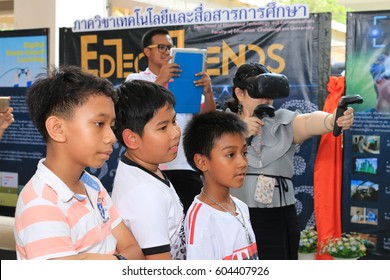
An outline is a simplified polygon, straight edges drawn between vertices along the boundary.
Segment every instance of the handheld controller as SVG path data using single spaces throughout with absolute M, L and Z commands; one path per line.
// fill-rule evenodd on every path
M 273 106 L 266 104 L 259 104 L 255 109 L 253 115 L 254 116 L 260 119 L 262 119 L 265 117 L 274 117 L 275 115 L 275 110 Z M 247 145 L 249 146 L 251 143 L 254 137 L 255 136 L 249 136 L 251 137 L 247 138 Z
M 336 137 L 340 135 L 342 129 L 338 126 L 336 122 L 338 118 L 342 116 L 347 109 L 349 104 L 359 104 L 363 103 L 363 98 L 359 95 L 355 95 L 353 96 L 343 96 L 340 100 L 338 104 L 334 125 L 333 134 Z
M 256 118 L 262 119 L 265 117 L 274 117 L 275 115 L 275 110 L 273 106 L 266 104 L 261 104 L 257 106 L 254 111 L 253 116 L 258 117 Z

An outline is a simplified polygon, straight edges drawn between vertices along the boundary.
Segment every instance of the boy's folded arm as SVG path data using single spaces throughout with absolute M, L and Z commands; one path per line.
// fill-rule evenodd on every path
M 63 257 L 49 259 L 52 260 L 117 260 L 117 259 L 114 255 L 108 254 L 90 253 L 80 253 L 80 254 Z
M 146 259 L 139 245 L 131 231 L 128 228 L 124 222 L 122 221 L 118 226 L 113 229 L 113 234 L 114 236 L 117 240 L 117 251 L 127 259 L 134 259 L 142 260 Z
M 172 258 L 170 252 L 164 252 L 166 253 L 162 253 L 150 255 L 145 256 L 146 260 L 171 260 Z

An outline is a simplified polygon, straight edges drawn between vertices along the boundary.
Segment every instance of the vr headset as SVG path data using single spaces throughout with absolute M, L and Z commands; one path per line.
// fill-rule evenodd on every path
M 251 98 L 257 99 L 262 98 L 275 99 L 284 98 L 289 96 L 289 83 L 288 79 L 285 75 L 281 74 L 269 73 L 264 73 L 259 75 L 247 78 L 245 81 L 240 81 L 234 78 L 233 81 L 235 87 L 238 87 L 243 89 L 247 89 L 248 93 Z

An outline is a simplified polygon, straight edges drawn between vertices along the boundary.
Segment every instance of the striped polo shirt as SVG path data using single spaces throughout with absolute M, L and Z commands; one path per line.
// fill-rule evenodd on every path
M 71 191 L 66 184 L 44 165 L 44 158 L 38 162 L 37 171 L 20 193 L 16 207 L 15 220 L 15 231 L 17 259 L 48 259 L 75 255 L 79 253 L 94 253 L 111 254 L 115 252 L 117 242 L 112 233 L 112 229 L 116 227 L 122 220 L 113 205 L 111 199 L 99 180 L 86 172 L 83 173 L 80 179 L 84 184 L 88 196 L 77 194 Z

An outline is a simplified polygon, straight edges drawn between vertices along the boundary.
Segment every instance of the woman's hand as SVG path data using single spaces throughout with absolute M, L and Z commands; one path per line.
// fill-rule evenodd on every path
M 348 109 L 344 112 L 343 116 L 339 117 L 336 122 L 338 126 L 342 128 L 342 130 L 346 130 L 350 128 L 353 124 L 354 118 L 354 110 L 352 107 L 348 107 Z M 333 116 L 336 116 L 336 109 L 333 114 Z
M 247 131 L 246 138 L 257 135 L 259 133 L 260 129 L 264 124 L 263 120 L 260 119 L 256 117 L 247 115 L 244 110 L 243 115 L 240 115 L 241 119 L 245 122 L 247 127 Z

